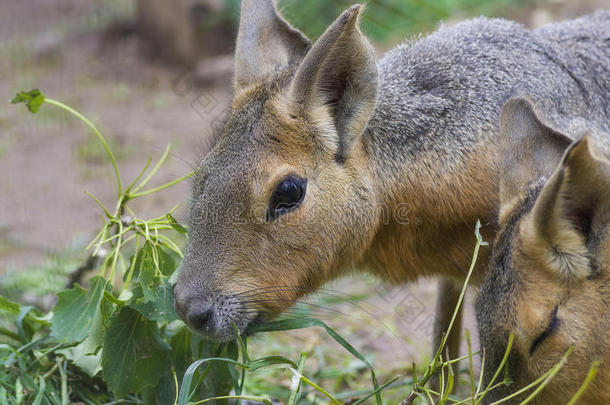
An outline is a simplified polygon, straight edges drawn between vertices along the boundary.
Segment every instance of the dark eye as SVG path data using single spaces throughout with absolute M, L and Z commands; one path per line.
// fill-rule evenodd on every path
M 541 344 L 547 338 L 559 327 L 560 321 L 557 317 L 558 306 L 556 306 L 551 316 L 550 322 L 547 327 L 534 341 L 530 349 L 530 357 Z
M 268 220 L 272 220 L 298 207 L 304 198 L 306 189 L 306 180 L 294 175 L 291 175 L 286 177 L 278 184 L 271 197 L 268 213 L 267 214 Z

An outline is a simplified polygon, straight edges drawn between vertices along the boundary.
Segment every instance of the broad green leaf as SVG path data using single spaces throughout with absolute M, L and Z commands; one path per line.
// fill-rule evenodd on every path
M 159 269 L 164 276 L 168 277 L 172 275 L 180 264 L 181 260 L 180 256 L 171 250 L 162 247 L 158 247 L 159 257 Z
M 140 302 L 144 303 L 156 300 L 156 296 L 158 288 L 163 287 L 167 278 L 173 274 L 179 262 L 179 257 L 174 253 L 169 253 L 164 249 L 160 247 L 153 247 L 150 243 L 146 243 L 133 260 L 135 261 L 134 277 L 138 277 L 142 288 L 143 298 Z
M 76 284 L 73 288 L 63 291 L 58 294 L 58 301 L 53 310 L 54 315 L 51 324 L 51 329 L 52 335 L 64 342 L 79 342 L 86 338 L 91 332 L 96 318 L 100 311 L 101 302 L 108 282 L 104 278 L 98 277 L 94 277 L 91 281 L 91 286 L 90 290 L 86 290 Z
M 178 380 L 181 380 L 186 370 L 193 358 L 193 354 L 191 350 L 191 339 L 193 335 L 187 327 L 183 325 L 178 330 L 171 338 L 170 343 L 173 349 L 171 353 L 172 363 L 175 368 Z
M 29 111 L 33 113 L 37 112 L 42 104 L 45 100 L 44 94 L 38 89 L 34 89 L 27 92 L 22 91 L 22 92 L 17 93 L 15 97 L 11 101 L 12 104 L 25 103 Z
M 162 279 L 159 286 L 156 289 L 156 293 L 153 299 L 148 301 L 144 300 L 142 289 L 140 285 L 136 286 L 133 290 L 133 297 L 129 305 L 144 315 L 148 320 L 157 321 L 161 323 L 168 323 L 179 319 L 174 307 L 174 301 L 173 288 L 167 279 Z
M 166 367 L 162 372 L 163 372 L 158 382 L 155 386 L 149 386 L 145 387 L 142 393 L 142 398 L 145 405 L 162 405 L 173 404 L 176 398 L 176 389 L 174 379 L 170 368 Z
M 75 346 L 58 350 L 55 352 L 62 355 L 91 377 L 95 376 L 101 369 L 101 363 L 102 349 L 98 350 L 96 354 L 89 354 L 89 345 L 86 338 L 86 340 L 80 343 Z
M 228 395 L 235 385 L 231 371 L 233 365 L 223 362 L 212 362 L 208 373 L 201 383 L 198 390 L 199 399 L 202 399 Z M 218 400 L 214 402 L 219 405 L 228 403 L 228 400 Z M 223 358 L 227 356 L 226 351 L 222 353 Z
M 130 393 L 139 393 L 148 385 L 156 385 L 165 368 L 170 367 L 169 346 L 161 340 L 156 322 L 149 321 L 138 312 L 127 305 L 112 319 L 105 337 L 102 358 L 103 377 L 111 390 L 117 397 L 121 398 Z
M 101 347 L 104 341 L 105 333 L 115 308 L 115 305 L 106 299 L 101 299 L 100 308 L 95 315 L 88 335 L 85 339 L 75 346 L 56 351 L 63 355 L 75 365 L 92 377 L 101 371 L 101 359 L 102 351 Z

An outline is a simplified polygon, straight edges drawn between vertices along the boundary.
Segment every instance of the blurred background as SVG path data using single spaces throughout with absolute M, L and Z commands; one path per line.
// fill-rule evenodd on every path
M 6 100 L 0 104 L 0 292 L 13 295 L 16 290 L 48 291 L 64 282 L 64 274 L 74 269 L 88 257 L 84 248 L 101 226 L 101 210 L 85 192 L 90 192 L 106 204 L 114 205 L 115 191 L 112 169 L 100 144 L 81 122 L 46 104 L 37 115 L 31 115 L 25 108 L 7 103 L 16 92 L 39 87 L 46 95 L 78 109 L 98 126 L 116 153 L 122 177 L 128 181 L 135 177 L 149 158 L 158 159 L 169 142 L 173 146 L 169 162 L 154 179 L 159 185 L 190 172 L 208 149 L 212 135 L 220 130 L 231 97 L 232 55 L 239 14 L 239 0 L 0 0 L 0 99 Z M 609 0 L 368 0 L 362 30 L 371 38 L 380 56 L 403 39 L 432 31 L 441 23 L 450 24 L 478 15 L 496 16 L 515 20 L 529 27 L 586 14 L 609 5 Z M 426 280 L 399 290 L 377 284 L 363 276 L 330 288 L 348 290 L 353 300 L 367 302 L 367 308 L 355 309 L 354 304 L 338 304 L 341 311 L 361 313 L 353 319 L 338 315 L 345 334 L 362 338 L 361 349 L 392 361 L 392 369 L 410 366 L 410 357 L 395 358 L 397 346 L 419 358 L 428 354 L 435 283 Z M 286 18 L 314 40 L 352 0 L 279 0 L 279 8 Z M 187 201 L 189 186 L 188 182 L 134 202 L 140 215 L 147 218 L 164 214 L 170 207 Z M 305 345 L 315 345 L 320 337 L 302 336 Z M 183 222 L 187 217 L 182 207 L 175 216 Z M 362 322 L 376 324 L 365 332 Z M 465 324 L 474 331 L 472 319 Z

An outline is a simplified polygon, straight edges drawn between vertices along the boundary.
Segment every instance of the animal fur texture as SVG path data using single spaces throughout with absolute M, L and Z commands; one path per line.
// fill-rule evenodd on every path
M 572 345 L 574 350 L 561 370 L 535 399 L 535 403 L 546 404 L 566 403 L 581 386 L 593 361 L 601 361 L 599 372 L 579 403 L 588 404 L 606 404 L 610 401 L 610 218 L 610 134 L 596 130 L 564 132 L 548 126 L 529 100 L 513 99 L 508 102 L 502 113 L 500 136 L 500 159 L 511 163 L 502 167 L 500 173 L 501 211 L 499 216 L 500 230 L 494 245 L 488 270 L 475 304 L 481 344 L 485 358 L 485 383 L 489 383 L 498 368 L 506 351 L 509 335 L 514 334 L 514 342 L 508 358 L 506 375 L 513 381 L 509 386 L 501 385 L 485 399 L 490 402 L 514 393 L 540 377 L 558 363 Z M 509 403 L 519 403 L 529 395 L 529 391 Z
M 489 241 L 495 233 L 498 204 L 498 121 L 501 107 L 512 95 L 527 94 L 562 127 L 580 121 L 603 127 L 608 114 L 610 13 L 604 12 L 530 31 L 517 24 L 499 19 L 477 18 L 404 43 L 377 61 L 369 42 L 359 29 L 360 4 L 346 9 L 314 44 L 279 16 L 271 0 L 243 0 L 236 47 L 234 99 L 223 130 L 211 152 L 203 158 L 193 186 L 189 242 L 175 290 L 176 310 L 190 326 L 211 338 L 222 340 L 234 339 L 234 323 L 243 334 L 258 320 L 269 318 L 290 307 L 298 297 L 315 290 L 325 282 L 355 270 L 368 271 L 389 282 L 404 282 L 434 276 L 463 280 L 475 245 L 472 233 L 478 218 L 486 225 L 482 232 Z M 280 215 L 269 215 L 272 200 L 288 177 L 307 185 L 302 201 Z M 480 278 L 487 257 L 483 252 L 475 282 Z

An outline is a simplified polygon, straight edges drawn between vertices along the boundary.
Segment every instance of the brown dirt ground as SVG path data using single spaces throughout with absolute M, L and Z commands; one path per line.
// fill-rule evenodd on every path
M 204 88 L 190 86 L 188 71 L 152 63 L 142 57 L 137 39 L 130 37 L 117 40 L 103 34 L 101 28 L 118 16 L 129 15 L 132 5 L 116 1 L 100 2 L 89 0 L 0 0 L 0 93 L 5 100 L 20 90 L 39 87 L 50 97 L 67 102 L 92 119 L 120 152 L 119 164 L 122 175 L 127 182 L 138 173 L 148 157 L 158 159 L 169 142 L 173 147 L 172 157 L 155 180 L 157 185 L 187 173 L 204 153 L 209 138 L 230 101 L 230 59 L 220 58 L 211 62 L 223 78 Z M 46 105 L 38 116 L 31 116 L 24 108 L 2 103 L 0 107 L 0 267 L 0 274 L 8 268 L 21 268 L 41 262 L 48 255 L 72 245 L 84 246 L 101 225 L 100 210 L 83 191 L 90 191 L 108 205 L 114 201 L 115 193 L 112 172 L 94 138 L 79 121 Z M 362 351 L 376 353 L 380 365 L 391 364 L 395 367 L 409 366 L 414 354 L 417 360 L 429 352 L 430 320 L 433 310 L 435 282 L 423 280 L 400 289 L 375 288 L 377 292 L 357 310 L 350 304 L 340 304 L 337 308 L 355 317 L 350 321 L 339 315 L 328 315 L 344 334 L 360 341 Z M 516 18 L 529 26 L 588 13 L 597 8 L 610 6 L 607 0 L 550 0 L 542 7 L 517 13 Z M 135 207 L 146 217 L 151 217 L 186 200 L 189 184 L 181 184 L 169 190 L 136 202 Z M 370 288 L 371 283 L 356 280 L 331 287 L 352 293 Z M 468 305 L 466 327 L 475 330 L 471 306 Z M 291 334 L 309 343 L 317 341 L 308 334 Z M 408 356 L 396 356 L 405 350 Z M 184 209 L 177 216 L 184 218 Z

